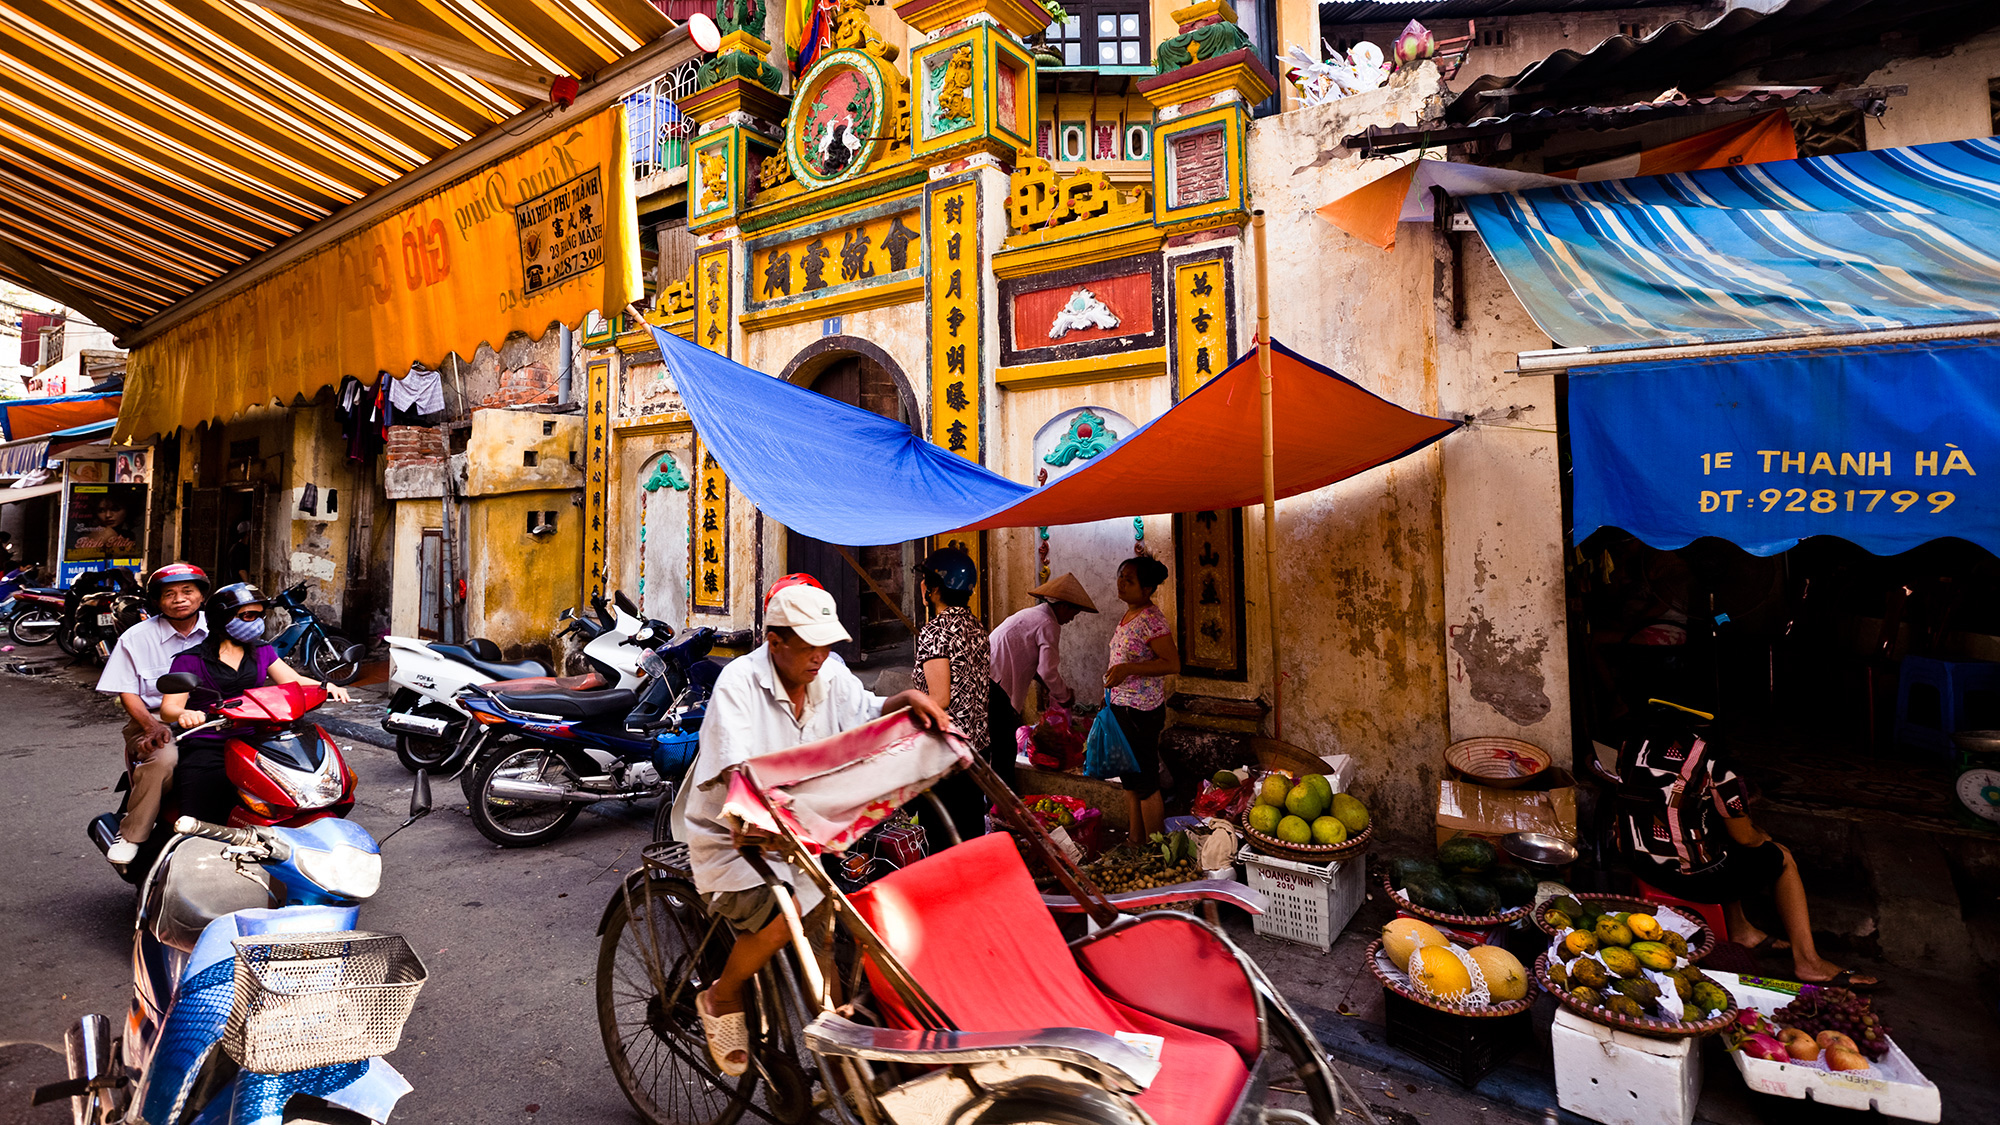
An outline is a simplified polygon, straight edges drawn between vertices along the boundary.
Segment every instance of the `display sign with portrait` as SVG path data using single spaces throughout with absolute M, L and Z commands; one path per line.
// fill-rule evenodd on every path
M 147 486 L 143 484 L 113 483 L 73 483 L 69 486 L 64 561 L 135 560 L 143 553 Z

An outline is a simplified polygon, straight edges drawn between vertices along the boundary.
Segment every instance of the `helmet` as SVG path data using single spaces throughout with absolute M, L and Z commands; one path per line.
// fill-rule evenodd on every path
M 255 585 L 248 583 L 233 583 L 216 590 L 203 606 L 210 635 L 222 635 L 227 623 L 240 609 L 250 605 L 268 606 L 269 601 Z
M 802 585 L 820 589 L 824 589 L 823 585 L 811 575 L 801 572 L 795 572 L 781 577 L 773 582 L 766 595 L 763 608 L 768 609 L 772 597 L 781 590 L 789 587 Z
M 145 592 L 149 607 L 156 613 L 159 609 L 159 598 L 166 586 L 186 582 L 197 584 L 205 598 L 211 589 L 210 579 L 200 567 L 184 562 L 174 562 L 159 567 L 148 579 Z
M 918 574 L 934 582 L 940 590 L 962 593 L 972 592 L 978 584 L 978 567 L 964 550 L 954 547 L 946 547 L 934 551 L 914 568 Z

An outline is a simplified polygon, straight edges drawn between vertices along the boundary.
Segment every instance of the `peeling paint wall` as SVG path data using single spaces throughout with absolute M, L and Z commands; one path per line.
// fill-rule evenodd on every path
M 548 659 L 561 610 L 579 604 L 584 511 L 581 505 L 583 424 L 582 415 L 486 409 L 475 412 L 465 460 L 468 582 L 465 618 L 469 633 L 488 637 L 511 656 L 526 654 Z M 537 535 L 530 524 L 548 526 L 552 517 L 554 530 Z M 527 453 L 536 453 L 534 465 L 524 463 Z

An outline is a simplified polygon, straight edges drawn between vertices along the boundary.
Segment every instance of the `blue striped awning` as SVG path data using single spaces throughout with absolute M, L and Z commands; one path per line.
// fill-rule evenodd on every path
M 1541 328 L 1562 347 L 1601 348 L 1672 345 L 2000 321 L 2000 139 L 1980 139 L 1464 198 L 1464 204 L 1515 293 Z

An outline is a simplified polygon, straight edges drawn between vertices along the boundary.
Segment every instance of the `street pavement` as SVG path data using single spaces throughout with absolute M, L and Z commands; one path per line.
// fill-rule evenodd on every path
M 382 891 L 362 908 L 363 928 L 405 934 L 430 972 L 400 1048 L 388 1057 L 416 1088 L 398 1107 L 394 1120 L 430 1124 L 636 1122 L 606 1064 L 595 1016 L 593 990 L 598 918 L 650 834 L 650 806 L 594 805 L 567 836 L 541 849 L 507 851 L 491 846 L 471 825 L 455 782 L 434 784 L 435 812 L 386 843 Z M 60 1049 L 64 1028 L 89 1011 L 120 1019 L 129 1001 L 133 890 L 118 879 L 83 833 L 90 816 L 116 808 L 120 716 L 113 702 L 89 690 L 88 671 L 42 660 L 43 676 L 0 670 L 0 713 L 9 735 L 0 741 L 0 895 L 0 1125 L 65 1125 L 67 1103 L 29 1108 L 33 1087 L 65 1078 Z M 1543 1116 L 1432 1082 L 1414 1073 L 1341 1066 L 1379 1125 L 1449 1122 L 1517 1125 Z M 360 779 L 354 819 L 380 838 L 405 817 L 412 781 L 391 752 L 355 737 L 387 738 L 368 725 L 380 714 L 377 689 L 358 691 L 355 705 L 322 708 L 327 725 Z M 1336 1020 L 1328 964 L 1323 956 L 1242 933 L 1239 937 L 1279 980 L 1300 985 L 1299 1002 L 1319 1020 Z

